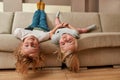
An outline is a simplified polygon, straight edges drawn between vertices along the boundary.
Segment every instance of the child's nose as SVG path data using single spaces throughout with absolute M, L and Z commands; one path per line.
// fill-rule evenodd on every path
M 63 41 L 66 41 L 66 38 L 63 38 Z
M 32 46 L 33 45 L 33 41 L 29 41 L 29 45 Z

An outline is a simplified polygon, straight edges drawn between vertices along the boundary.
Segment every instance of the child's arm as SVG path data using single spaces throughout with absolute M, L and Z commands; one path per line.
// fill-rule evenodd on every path
M 15 37 L 21 39 L 22 37 L 22 33 L 24 30 L 24 28 L 16 28 L 13 34 Z
M 50 38 L 51 38 L 53 34 L 54 34 L 57 29 L 62 28 L 68 27 L 69 28 L 67 23 L 63 23 L 56 25 L 56 27 L 51 30 L 50 33 Z M 72 28 L 72 27 L 71 26 L 71 28 Z
M 51 38 L 53 34 L 54 34 L 56 30 L 63 27 L 62 25 L 64 24 L 59 24 L 54 27 L 56 28 L 53 28 L 50 32 L 50 38 Z

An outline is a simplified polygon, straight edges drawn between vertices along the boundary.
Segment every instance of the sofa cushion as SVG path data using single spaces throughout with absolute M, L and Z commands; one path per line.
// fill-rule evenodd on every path
M 1 34 L 0 37 L 0 43 L 1 41 L 0 46 L 0 51 L 7 52 L 13 52 L 18 46 L 20 42 L 21 41 L 14 36 L 15 35 L 7 34 Z M 40 43 L 41 51 L 42 53 L 46 54 L 50 54 L 56 51 L 57 49 L 56 45 L 52 44 L 50 40 Z
M 18 45 L 18 43 L 21 41 L 19 40 L 12 35 L 10 34 L 1 34 L 0 37 L 0 51 L 6 52 L 13 51 L 15 50 Z
M 61 12 L 60 18 L 62 22 L 66 22 L 70 24 L 75 27 L 85 27 L 95 24 L 97 26 L 96 30 L 92 31 L 95 32 L 101 32 L 100 18 L 99 17 L 98 13 L 83 13 L 79 12 L 65 13 Z
M 12 34 L 15 29 L 16 28 L 20 27 L 23 28 L 28 27 L 32 22 L 33 14 L 35 13 L 31 12 L 15 12 L 15 15 L 13 23 L 12 32 Z M 54 23 L 55 17 L 55 13 L 46 13 L 47 15 L 46 16 L 47 18 L 47 22 L 50 29 L 51 29 L 55 26 Z
M 96 24 L 97 28 L 97 29 L 92 32 L 100 32 L 101 30 L 100 20 L 99 17 L 98 13 L 83 13 L 77 12 L 71 13 L 65 12 L 61 12 L 60 17 L 61 21 L 64 22 L 70 23 L 72 26 L 79 27 L 86 27 L 93 24 Z M 15 12 L 15 15 L 13 25 L 12 32 L 13 32 L 15 28 L 20 27 L 24 28 L 29 26 L 32 22 L 33 13 L 31 12 L 32 13 L 28 12 Z M 54 26 L 55 28 L 55 21 L 54 23 L 55 19 L 56 13 L 46 13 L 47 15 L 47 21 L 48 25 L 50 28 L 51 30 Z
M 81 50 L 93 48 L 108 47 L 120 47 L 120 32 L 105 32 L 103 33 L 90 33 L 82 34 L 80 35 L 79 44 L 79 50 Z
M 0 34 L 4 34 L 2 33 L 6 34 L 10 33 L 11 28 L 13 19 L 13 13 L 11 12 L 0 12 Z
M 120 14 L 116 14 L 104 13 L 100 13 L 100 16 L 102 28 L 103 32 L 120 32 Z
M 53 52 L 57 52 L 56 51 L 58 47 L 59 46 L 57 46 L 54 44 L 49 40 L 41 43 L 40 44 L 41 52 L 44 54 L 49 54 L 53 55 L 55 53 Z
M 16 27 L 17 28 L 23 28 L 27 27 L 31 24 L 32 20 L 33 13 L 31 12 L 32 13 L 28 12 L 15 12 L 14 21 L 13 21 L 12 34 Z

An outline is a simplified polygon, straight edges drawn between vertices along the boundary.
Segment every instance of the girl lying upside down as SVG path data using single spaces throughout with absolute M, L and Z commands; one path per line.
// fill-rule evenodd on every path
M 79 71 L 79 64 L 78 53 L 77 49 L 78 51 L 78 41 L 77 41 L 79 38 L 79 34 L 88 32 L 94 29 L 95 29 L 96 26 L 94 25 L 89 26 L 85 28 L 76 28 L 72 26 L 69 24 L 65 23 L 61 23 L 61 21 L 59 19 L 60 12 L 59 11 L 56 15 L 56 17 L 55 21 L 56 27 L 63 27 L 56 30 L 53 30 L 52 34 L 51 35 L 51 39 L 53 43 L 59 46 L 60 52 L 59 54 L 58 52 L 58 57 L 61 62 L 67 66 L 69 70 L 76 72 Z

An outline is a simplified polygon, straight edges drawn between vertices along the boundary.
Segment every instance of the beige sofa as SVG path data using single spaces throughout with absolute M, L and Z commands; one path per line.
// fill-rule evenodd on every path
M 93 32 L 81 34 L 80 36 L 79 43 L 79 52 L 80 66 L 83 67 L 95 66 L 99 66 L 114 65 L 112 66 L 120 65 L 120 14 L 113 14 L 95 13 L 82 13 L 78 12 L 80 13 L 61 13 L 60 17 L 63 22 L 67 22 L 74 26 L 79 27 L 85 27 L 94 24 L 96 24 L 97 28 Z M 30 24 L 31 24 L 33 13 L 27 12 L 14 12 L 16 13 L 8 12 L 0 12 L 0 69 L 8 69 L 15 68 L 15 62 L 16 62 L 13 52 L 16 48 L 20 41 L 20 40 L 15 38 L 12 34 L 16 27 L 26 27 Z M 41 49 L 46 56 L 46 67 L 57 67 L 61 66 L 61 63 L 58 61 L 56 55 L 52 53 L 55 52 L 57 48 L 57 46 L 51 43 L 50 39 L 49 41 L 48 41 L 41 43 Z M 47 19 L 49 27 L 50 27 L 51 30 L 54 26 L 55 13 L 47 13 Z

